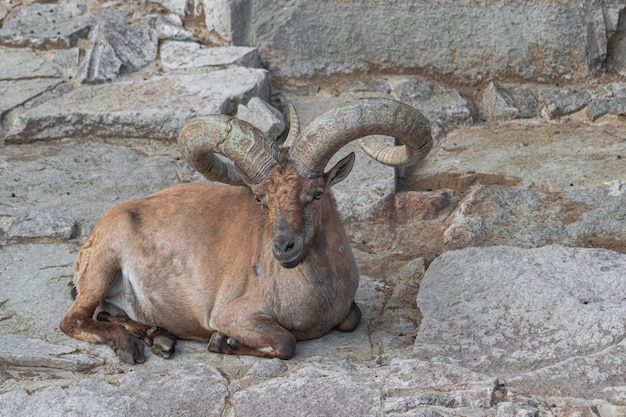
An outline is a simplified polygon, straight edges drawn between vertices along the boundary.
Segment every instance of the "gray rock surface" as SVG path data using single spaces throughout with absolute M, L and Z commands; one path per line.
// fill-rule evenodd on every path
M 622 277 L 626 262 L 626 256 L 612 251 L 550 246 L 527 250 L 513 247 L 471 248 L 445 253 L 431 264 L 422 281 L 417 301 L 423 320 L 415 342 L 414 353 L 423 360 L 438 358 L 484 374 L 501 376 L 528 395 L 547 397 L 558 394 L 600 399 L 614 403 L 617 399 L 615 393 L 624 387 L 619 375 L 623 366 L 623 324 L 626 311 L 623 295 L 626 291 Z
M 239 45 L 253 45 L 265 52 L 274 69 L 272 74 L 284 77 L 334 73 L 390 67 L 431 71 L 438 74 L 479 80 L 495 76 L 509 76 L 542 82 L 555 78 L 581 80 L 601 69 L 607 54 L 608 39 L 624 5 L 620 1 L 572 3 L 535 1 L 525 2 L 507 1 L 494 8 L 491 3 L 478 4 L 468 0 L 455 3 L 453 12 L 445 3 L 408 1 L 395 3 L 364 2 L 314 3 L 302 0 L 285 5 L 269 1 L 259 1 L 245 5 L 232 0 L 217 0 L 209 3 L 227 12 L 222 14 L 224 37 Z
M 220 69 L 231 66 L 241 66 L 251 68 L 260 68 L 260 56 L 257 48 L 243 47 L 220 47 L 208 48 L 194 42 L 172 41 L 166 41 L 161 45 L 160 54 L 162 66 L 165 71 L 184 71 L 213 70 Z
M 269 139 L 276 140 L 282 134 L 285 129 L 285 124 L 283 116 L 280 112 L 268 103 L 257 97 L 253 97 L 247 104 L 240 104 L 237 109 L 237 118 L 248 122 L 259 128 Z
M 129 25 L 103 21 L 95 26 L 91 32 L 89 49 L 78 70 L 77 80 L 86 83 L 101 83 L 113 80 L 120 76 L 134 72 L 149 65 L 156 59 L 158 50 L 158 33 L 148 25 L 140 22 Z
M 0 395 L 0 415 L 25 416 L 43 414 L 50 416 L 83 415 L 113 416 L 130 415 L 140 416 L 177 415 L 197 416 L 202 415 L 220 415 L 224 409 L 228 395 L 227 382 L 217 370 L 203 364 L 176 369 L 164 376 L 134 372 L 121 376 L 115 385 L 95 378 L 82 380 L 69 389 L 65 390 L 57 386 L 51 387 L 30 395 L 25 391 L 12 391 Z
M 134 147 L 87 143 L 70 145 L 60 148 L 56 146 L 28 146 L 4 149 L 0 156 L 0 245 L 9 242 L 56 238 L 68 239 L 85 237 L 99 218 L 111 207 L 121 201 L 141 197 L 176 183 L 180 180 L 175 159 L 178 155 L 175 148 L 157 143 Z
M 409 81 L 399 83 L 396 87 L 396 92 L 398 99 L 413 106 L 419 110 L 432 122 L 441 121 L 448 130 L 461 125 L 472 125 L 472 119 L 471 112 L 467 100 L 462 97 L 457 90 L 427 81 L 423 80 Z
M 97 137 L 101 138 L 122 137 L 174 140 L 185 122 L 194 116 L 215 113 L 233 113 L 238 105 L 256 95 L 268 100 L 269 90 L 269 79 L 266 70 L 238 67 L 234 69 L 192 74 L 155 76 L 147 80 L 139 79 L 83 87 L 75 89 L 69 93 L 23 113 L 15 121 L 5 139 L 7 143 L 20 143 L 72 137 Z
M 79 39 L 87 37 L 95 24 L 101 20 L 108 20 L 122 23 L 130 19 L 132 12 L 114 9 L 103 9 L 96 14 L 87 13 L 87 5 L 68 2 L 57 4 L 43 4 L 35 3 L 21 10 L 0 28 L 0 44 L 16 47 L 28 46 L 34 48 L 61 48 L 74 46 Z
M 500 121 L 521 118 L 533 118 L 537 116 L 538 103 L 534 93 L 528 88 L 513 86 L 507 86 L 492 82 L 485 88 L 480 105 L 481 115 L 488 120 Z

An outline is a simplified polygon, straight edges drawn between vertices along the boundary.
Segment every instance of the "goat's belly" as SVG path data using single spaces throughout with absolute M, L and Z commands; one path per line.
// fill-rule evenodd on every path
M 104 302 L 120 310 L 133 320 L 151 326 L 162 328 L 179 338 L 208 341 L 213 332 L 205 324 L 206 320 L 198 320 L 194 311 L 187 306 L 168 298 L 158 290 L 152 290 L 141 285 L 129 271 L 124 274 L 120 274 L 115 281 Z M 111 311 L 112 314 L 119 314 L 119 311 Z M 105 311 L 108 306 L 104 305 Z

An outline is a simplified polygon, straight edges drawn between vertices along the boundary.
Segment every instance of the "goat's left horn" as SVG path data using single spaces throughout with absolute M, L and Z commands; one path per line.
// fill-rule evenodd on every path
M 309 124 L 292 145 L 289 156 L 301 175 L 309 178 L 321 176 L 330 158 L 342 147 L 352 141 L 363 138 L 361 145 L 366 153 L 381 163 L 393 166 L 407 166 L 415 163 L 427 155 L 432 146 L 430 123 L 419 111 L 408 105 L 394 100 L 381 98 L 366 98 L 345 103 L 328 111 Z M 400 146 L 383 145 L 369 135 L 384 135 L 393 137 L 400 142 Z
M 180 147 L 180 151 L 190 165 L 208 179 L 234 185 L 256 184 L 262 181 L 276 164 L 278 151 L 274 142 L 265 137 L 261 131 L 247 122 L 225 115 L 216 114 L 193 119 L 186 124 L 180 132 L 178 140 Z M 215 153 L 227 157 L 235 166 L 216 157 Z

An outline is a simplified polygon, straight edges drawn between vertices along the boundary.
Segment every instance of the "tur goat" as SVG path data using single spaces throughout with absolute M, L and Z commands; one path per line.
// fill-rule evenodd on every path
M 411 165 L 426 155 L 431 147 L 430 122 L 411 106 L 389 99 L 373 98 L 348 102 L 325 112 L 300 133 L 295 112 L 291 109 L 291 131 L 281 148 L 250 124 L 226 115 L 213 115 L 196 118 L 185 125 L 179 136 L 180 152 L 193 168 L 209 179 L 230 185 L 195 183 L 176 185 L 141 199 L 125 202 L 111 209 L 97 224 L 78 254 L 74 272 L 75 300 L 59 326 L 67 335 L 84 341 L 109 345 L 121 359 L 129 363 L 144 362 L 143 344 L 149 344 L 158 356 L 169 357 L 174 351 L 175 337 L 209 341 L 209 351 L 288 359 L 295 353 L 296 341 L 318 338 L 335 328 L 341 331 L 355 330 L 362 314 L 353 299 L 359 282 L 358 268 L 329 188 L 349 175 L 356 157 L 351 153 L 325 172 L 328 161 L 344 145 L 359 138 L 365 151 L 380 162 L 395 166 Z M 369 135 L 390 135 L 402 143 L 398 146 L 382 145 Z M 95 311 L 103 304 L 117 306 L 116 314 Z

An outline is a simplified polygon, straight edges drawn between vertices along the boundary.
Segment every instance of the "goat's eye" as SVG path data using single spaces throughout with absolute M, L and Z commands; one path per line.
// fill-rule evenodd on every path
M 318 200 L 323 196 L 323 192 L 321 191 L 317 191 L 314 195 L 314 199 Z

